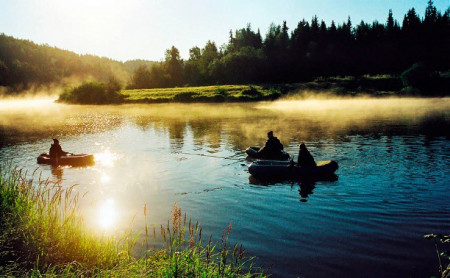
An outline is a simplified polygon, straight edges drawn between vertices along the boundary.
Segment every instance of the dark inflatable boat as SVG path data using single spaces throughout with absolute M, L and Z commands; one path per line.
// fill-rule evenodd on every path
M 37 161 L 39 164 L 60 165 L 81 166 L 86 166 L 94 164 L 94 156 L 91 154 L 75 154 L 57 157 L 58 158 L 51 158 L 48 153 L 42 153 L 42 154 L 38 156 Z
M 261 149 L 258 147 L 248 147 L 245 152 L 248 156 L 249 157 L 255 159 L 277 160 L 288 160 L 291 158 L 290 157 L 289 153 L 282 151 L 281 151 L 278 153 L 274 154 L 270 154 L 258 152 Z
M 338 168 L 338 163 L 332 160 L 326 161 L 318 161 L 316 167 L 301 167 L 290 161 L 262 160 L 260 161 L 256 161 L 250 164 L 248 170 L 251 175 L 257 178 L 283 178 L 287 179 L 304 178 L 310 178 L 317 179 L 326 178 L 332 176 Z

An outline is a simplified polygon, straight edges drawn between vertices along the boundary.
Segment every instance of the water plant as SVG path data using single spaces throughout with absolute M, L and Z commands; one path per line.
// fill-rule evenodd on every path
M 449 262 L 450 254 L 450 250 L 442 250 L 443 246 L 446 245 L 450 244 L 450 235 L 439 234 L 435 234 L 431 233 L 433 234 L 428 234 L 423 237 L 426 239 L 433 240 L 435 247 L 436 253 L 438 258 L 439 266 L 439 274 L 440 272 L 442 278 L 449 278 L 450 276 L 450 260 Z
M 64 187 L 57 183 L 42 179 L 36 172 L 29 173 L 13 166 L 11 162 L 1 162 L 0 167 L 0 276 L 61 276 L 116 277 L 135 276 L 158 277 L 263 277 L 267 276 L 258 268 L 252 266 L 252 258 L 247 257 L 242 246 L 235 244 L 232 249 L 229 248 L 228 237 L 231 231 L 231 224 L 223 234 L 219 245 L 214 244 L 211 236 L 207 244 L 203 243 L 202 230 L 199 224 L 187 219 L 186 212 L 182 218 L 181 209 L 175 204 L 172 213 L 172 218 L 165 227 L 161 225 L 161 237 L 165 245 L 162 249 L 149 249 L 149 239 L 156 240 L 156 228 L 151 234 L 147 224 L 143 234 L 135 234 L 130 230 L 118 236 L 106 236 L 90 231 L 84 223 L 79 210 L 80 194 L 74 186 Z M 145 253 L 139 257 L 132 253 L 140 239 L 145 246 Z M 147 208 L 144 206 L 145 217 Z
M 166 227 L 161 226 L 160 234 L 165 244 L 164 252 L 160 254 L 165 262 L 160 274 L 166 277 L 266 277 L 261 269 L 252 267 L 252 257 L 247 257 L 245 250 L 242 246 L 236 243 L 230 249 L 228 240 L 232 227 L 232 222 L 229 226 L 223 233 L 219 244 L 215 246 L 210 235 L 205 246 L 203 243 L 202 229 L 198 222 L 194 223 L 191 219 L 187 220 L 186 212 L 183 216 L 180 208 L 175 204 L 172 213 L 172 220 L 168 222 Z

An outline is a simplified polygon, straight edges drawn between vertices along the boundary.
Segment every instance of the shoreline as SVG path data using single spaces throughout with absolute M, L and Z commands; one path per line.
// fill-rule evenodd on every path
M 224 85 L 143 89 L 120 89 L 113 95 L 96 96 L 96 92 L 89 89 L 83 92 L 83 96 L 78 96 L 74 93 L 67 98 L 55 97 L 55 93 L 50 93 L 46 96 L 40 95 L 17 94 L 13 97 L 9 95 L 0 96 L 1 100 L 9 101 L 14 100 L 24 100 L 54 97 L 56 103 L 73 104 L 92 104 L 97 105 L 123 104 L 194 103 L 240 103 L 283 100 L 296 100 L 316 98 L 324 99 L 329 98 L 381 98 L 390 97 L 435 98 L 450 97 L 450 88 L 446 88 L 439 93 L 422 93 L 416 89 L 403 87 L 400 77 L 392 76 L 376 76 L 350 77 L 343 77 L 323 78 L 308 82 L 296 83 L 264 84 Z
M 318 79 L 310 82 L 273 84 L 221 85 L 193 87 L 160 88 L 156 89 L 126 89 L 119 91 L 124 97 L 123 103 L 239 103 L 265 101 L 271 101 L 283 99 L 297 99 L 308 98 L 317 96 L 321 97 L 336 97 L 340 98 L 344 97 L 372 97 L 376 98 L 393 97 L 420 97 L 429 98 L 450 96 L 450 91 L 441 93 L 425 94 L 417 90 L 403 88 L 400 77 L 390 76 L 371 76 L 367 77 L 338 77 Z

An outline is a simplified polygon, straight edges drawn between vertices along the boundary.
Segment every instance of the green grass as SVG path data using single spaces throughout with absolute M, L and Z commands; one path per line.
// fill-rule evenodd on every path
M 125 102 L 209 102 L 241 102 L 250 101 L 273 100 L 281 96 L 280 90 L 259 85 L 223 85 L 221 86 L 182 87 L 175 88 L 145 89 L 122 90 L 121 94 L 125 95 Z
M 60 97 L 59 101 L 68 103 L 89 104 L 132 103 L 170 103 L 174 102 L 191 103 L 243 102 L 268 101 L 284 98 L 300 98 L 316 96 L 347 96 L 351 97 L 358 96 L 388 97 L 393 96 L 418 95 L 417 89 L 404 87 L 401 80 L 398 76 L 385 74 L 386 75 L 366 75 L 358 77 L 348 76 L 322 77 L 310 82 L 278 84 L 250 85 L 225 85 L 147 89 L 124 89 L 117 93 L 119 87 L 115 83 L 103 85 L 95 84 L 87 84 L 67 90 Z M 443 79 L 448 80 L 449 72 L 440 74 Z M 443 95 L 448 95 L 447 91 L 443 90 Z M 106 88 L 96 88 L 101 85 Z
M 74 187 L 64 188 L 47 180 L 33 181 L 29 174 L 7 163 L 0 163 L 0 276 L 24 276 L 39 277 L 46 276 L 81 277 L 126 277 L 135 276 L 158 277 L 266 277 L 259 268 L 252 268 L 252 259 L 247 257 L 241 245 L 228 246 L 228 238 L 232 225 L 225 231 L 219 244 L 213 244 L 211 237 L 206 241 L 202 239 L 202 230 L 200 226 L 187 219 L 186 214 L 182 217 L 181 209 L 175 204 L 172 214 L 172 221 L 168 221 L 167 226 L 161 228 L 159 232 L 165 244 L 165 248 L 158 250 L 146 248 L 145 254 L 137 257 L 131 255 L 137 241 L 142 241 L 146 246 L 151 239 L 156 240 L 156 228 L 150 233 L 147 225 L 143 234 L 137 235 L 128 232 L 119 237 L 99 235 L 86 227 L 80 215 L 78 206 L 80 196 L 74 191 Z M 35 178 L 36 172 L 30 175 Z
M 281 97 L 301 97 L 305 95 L 310 96 L 313 94 L 321 94 L 325 93 L 338 96 L 356 96 L 361 95 L 384 96 L 390 96 L 398 94 L 402 88 L 400 78 L 388 75 L 378 75 L 376 76 L 366 76 L 358 78 L 351 76 L 339 77 L 319 78 L 310 82 L 286 84 L 258 85 L 231 85 L 169 88 L 155 89 L 145 89 L 123 90 L 120 93 L 124 95 L 124 102 L 148 103 L 171 102 L 237 102 L 275 100 Z

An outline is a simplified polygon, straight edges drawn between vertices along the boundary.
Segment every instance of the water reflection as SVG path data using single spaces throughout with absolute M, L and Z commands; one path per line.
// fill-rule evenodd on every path
M 450 168 L 450 99 L 383 99 L 366 102 L 345 100 L 317 102 L 222 104 L 172 104 L 166 105 L 74 106 L 54 104 L 47 109 L 11 110 L 0 108 L 0 161 L 13 157 L 18 165 L 32 171 L 37 167 L 36 158 L 43 150 L 47 151 L 50 138 L 60 137 L 66 150 L 95 154 L 96 165 L 84 168 L 51 168 L 46 165 L 41 167 L 44 177 L 56 178 L 65 186 L 80 184 L 77 188 L 81 194 L 88 192 L 81 207 L 87 211 L 89 226 L 102 231 L 128 228 L 132 219 L 134 231 L 142 231 L 145 221 L 141 214 L 143 204 L 149 204 L 148 221 L 156 226 L 166 223 L 175 200 L 194 219 L 200 220 L 206 234 L 220 235 L 223 229 L 232 221 L 237 225 L 233 240 L 239 241 L 266 265 L 274 265 L 273 272 L 284 277 L 334 276 L 343 277 L 353 273 L 366 274 L 368 268 L 373 276 L 432 276 L 434 248 L 417 240 L 423 233 L 449 231 L 448 180 Z M 285 181 L 250 181 L 244 148 L 265 143 L 267 130 L 273 130 L 290 154 L 298 154 L 298 143 L 304 141 L 317 161 L 333 159 L 339 162 L 339 181 Z
M 103 151 L 104 152 L 94 154 L 95 162 L 98 163 L 102 164 L 102 165 L 111 167 L 114 166 L 114 162 L 118 159 L 118 155 L 116 153 L 112 153 L 109 149 L 107 149 Z
M 62 166 L 55 166 L 51 165 L 51 171 L 52 175 L 56 178 L 57 182 L 60 183 L 62 182 L 63 178 L 64 167 Z
M 300 189 L 298 190 L 301 198 L 300 199 L 301 202 L 307 202 L 307 199 L 310 194 L 313 194 L 313 190 L 315 187 L 315 182 L 299 182 Z
M 281 178 L 273 179 L 258 179 L 250 175 L 249 178 L 249 184 L 253 185 L 257 185 L 266 187 L 271 186 L 280 186 L 289 184 L 292 188 L 298 186 L 298 192 L 300 196 L 300 202 L 307 202 L 309 195 L 313 194 L 313 190 L 315 189 L 317 182 L 321 182 L 321 184 L 325 185 L 328 183 L 334 182 L 338 180 L 338 175 L 333 174 L 326 177 L 322 177 L 319 179 L 304 178 L 300 178 L 293 180 L 286 180 Z
M 100 179 L 102 183 L 106 183 L 110 181 L 111 179 L 111 177 L 105 173 L 102 173 L 101 175 L 101 179 Z
M 46 111 L 30 109 L 20 115 L 14 110 L 0 107 L 0 126 L 8 132 L 8 140 L 28 140 L 34 138 L 60 138 L 75 134 L 97 133 L 122 126 L 124 119 L 132 119 L 136 125 L 146 128 L 160 129 L 166 131 L 175 149 L 182 149 L 187 130 L 191 130 L 197 144 L 218 147 L 224 138 L 234 147 L 244 149 L 249 146 L 264 144 L 267 130 L 273 130 L 285 145 L 295 139 L 299 141 L 316 141 L 325 136 L 345 136 L 359 134 L 377 136 L 381 135 L 412 134 L 419 130 L 430 136 L 445 136 L 450 139 L 450 126 L 449 121 L 450 99 L 392 99 L 370 100 L 332 100 L 287 102 L 283 101 L 264 104 L 208 104 L 188 105 L 184 104 L 152 105 L 148 108 L 144 105 L 125 105 L 118 107 L 98 107 L 92 106 L 84 107 L 53 104 Z M 222 132 L 227 129 L 226 138 Z
M 114 200 L 110 199 L 100 203 L 100 204 L 97 211 L 97 219 L 99 227 L 105 230 L 107 230 L 111 229 L 115 225 L 118 220 L 117 217 L 118 217 L 117 208 Z

